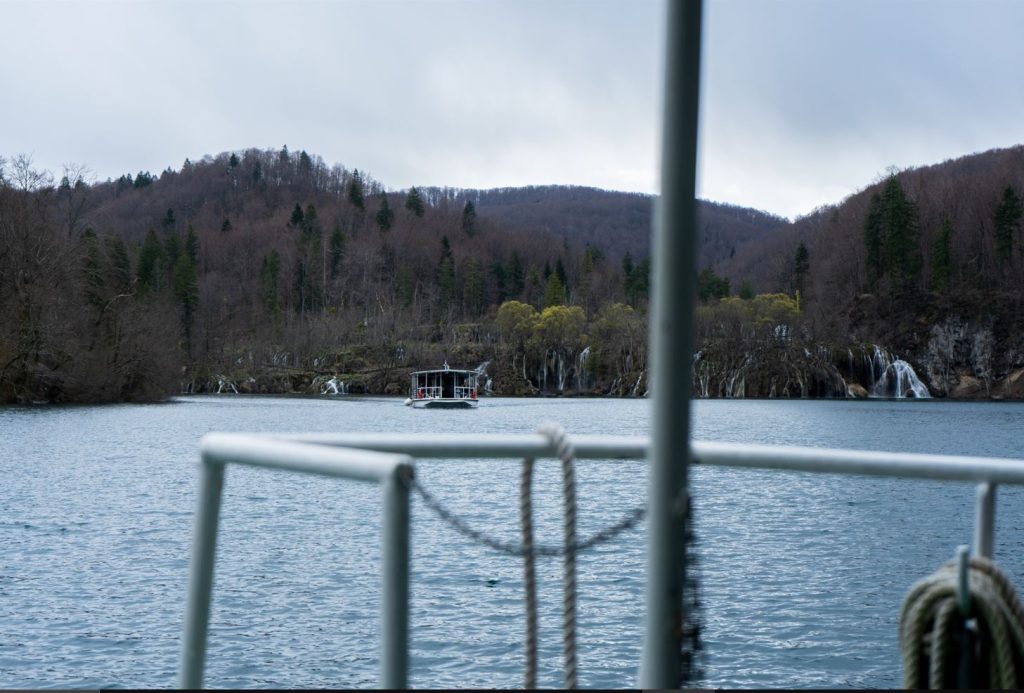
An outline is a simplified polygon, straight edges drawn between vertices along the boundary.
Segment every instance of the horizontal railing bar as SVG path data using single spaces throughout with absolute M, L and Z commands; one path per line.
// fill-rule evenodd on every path
M 1012 484 L 1024 484 L 1024 461 L 1015 459 L 968 456 L 961 456 L 832 449 L 786 446 L 765 446 L 744 444 L 695 441 L 691 444 L 696 463 L 712 466 L 740 467 L 815 472 L 979 482 L 988 480 Z
M 297 434 L 273 435 L 272 438 L 404 454 L 419 458 L 490 458 L 557 457 L 557 452 L 549 439 L 539 434 L 474 434 L 470 435 L 361 433 L 337 434 L 325 433 L 321 434 Z M 581 435 L 570 437 L 578 459 L 645 459 L 648 443 L 647 438 L 624 436 Z
M 943 455 L 732 443 L 693 441 L 691 445 L 694 463 L 709 466 L 774 469 L 783 470 L 980 482 L 987 481 L 1010 484 L 1024 484 L 1024 460 L 991 457 Z M 547 439 L 539 434 L 475 434 L 471 435 L 431 434 L 402 435 L 374 433 L 310 434 L 274 436 L 283 439 L 404 454 L 418 458 L 492 458 L 553 457 L 557 454 Z M 644 459 L 650 442 L 646 437 L 595 435 L 571 436 L 578 459 Z
M 405 455 L 398 453 L 386 454 L 382 452 L 351 448 L 341 449 L 337 446 L 309 445 L 296 441 L 234 433 L 209 433 L 200 440 L 200 448 L 203 461 L 208 464 L 236 463 L 248 466 L 277 469 L 364 481 L 379 482 L 394 474 L 399 466 L 410 464 L 412 460 Z

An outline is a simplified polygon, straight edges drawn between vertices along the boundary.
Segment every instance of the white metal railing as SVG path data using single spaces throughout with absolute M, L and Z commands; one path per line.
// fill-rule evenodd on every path
M 382 621 L 381 688 L 404 688 L 408 679 L 409 482 L 413 475 L 412 458 L 489 458 L 511 460 L 557 457 L 550 440 L 539 434 L 424 435 L 368 434 L 305 434 L 277 435 L 216 433 L 205 436 L 201 444 L 201 480 L 194 538 L 180 676 L 181 688 L 199 688 L 202 684 L 212 589 L 216 537 L 225 465 L 234 463 L 381 483 L 383 507 L 382 556 Z M 770 446 L 694 441 L 690 450 L 692 462 L 699 465 L 974 482 L 978 483 L 973 547 L 976 555 L 992 557 L 996 489 L 998 484 L 1024 484 L 1024 460 L 1015 459 Z M 588 435 L 572 438 L 578 460 L 647 459 L 650 441 L 640 437 Z
M 442 397 L 442 386 L 425 386 L 416 388 L 415 397 L 417 399 L 434 399 Z

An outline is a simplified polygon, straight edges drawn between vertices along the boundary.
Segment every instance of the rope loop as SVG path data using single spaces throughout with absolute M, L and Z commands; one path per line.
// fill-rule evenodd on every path
M 899 637 L 901 645 L 905 688 L 1017 688 L 1024 680 L 1024 609 L 1010 581 L 992 560 L 977 556 L 970 559 L 966 589 L 969 593 L 969 611 L 963 615 L 957 600 L 958 568 L 956 560 L 945 563 L 934 574 L 915 583 L 903 601 L 899 619 Z

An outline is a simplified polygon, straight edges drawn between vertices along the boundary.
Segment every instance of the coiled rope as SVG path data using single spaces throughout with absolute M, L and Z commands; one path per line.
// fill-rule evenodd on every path
M 1024 680 L 1024 610 L 1010 581 L 991 560 L 977 556 L 970 559 L 966 586 L 969 603 L 965 613 L 957 600 L 958 568 L 956 559 L 946 563 L 932 575 L 914 584 L 902 604 L 899 622 L 905 688 L 953 688 L 958 687 L 1008 689 L 1017 688 Z M 957 644 L 968 647 L 966 653 L 956 649 Z
M 548 422 L 540 425 L 536 431 L 548 438 L 561 462 L 564 507 L 563 526 L 564 541 L 563 550 L 563 604 L 562 617 L 564 688 L 577 689 L 576 632 L 576 604 L 577 600 L 576 581 L 576 519 L 577 511 L 574 467 L 575 451 L 563 427 L 556 423 Z M 526 607 L 525 667 L 524 686 L 528 689 L 536 688 L 537 654 L 537 606 L 532 517 L 532 476 L 534 459 L 523 459 L 520 492 L 520 507 L 524 564 L 524 580 Z

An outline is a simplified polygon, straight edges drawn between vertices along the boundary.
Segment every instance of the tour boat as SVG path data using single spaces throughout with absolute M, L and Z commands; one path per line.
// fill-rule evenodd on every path
M 417 408 L 474 408 L 478 406 L 478 373 L 474 370 L 461 370 L 451 369 L 445 361 L 443 369 L 412 372 L 409 397 L 405 401 L 405 405 Z

